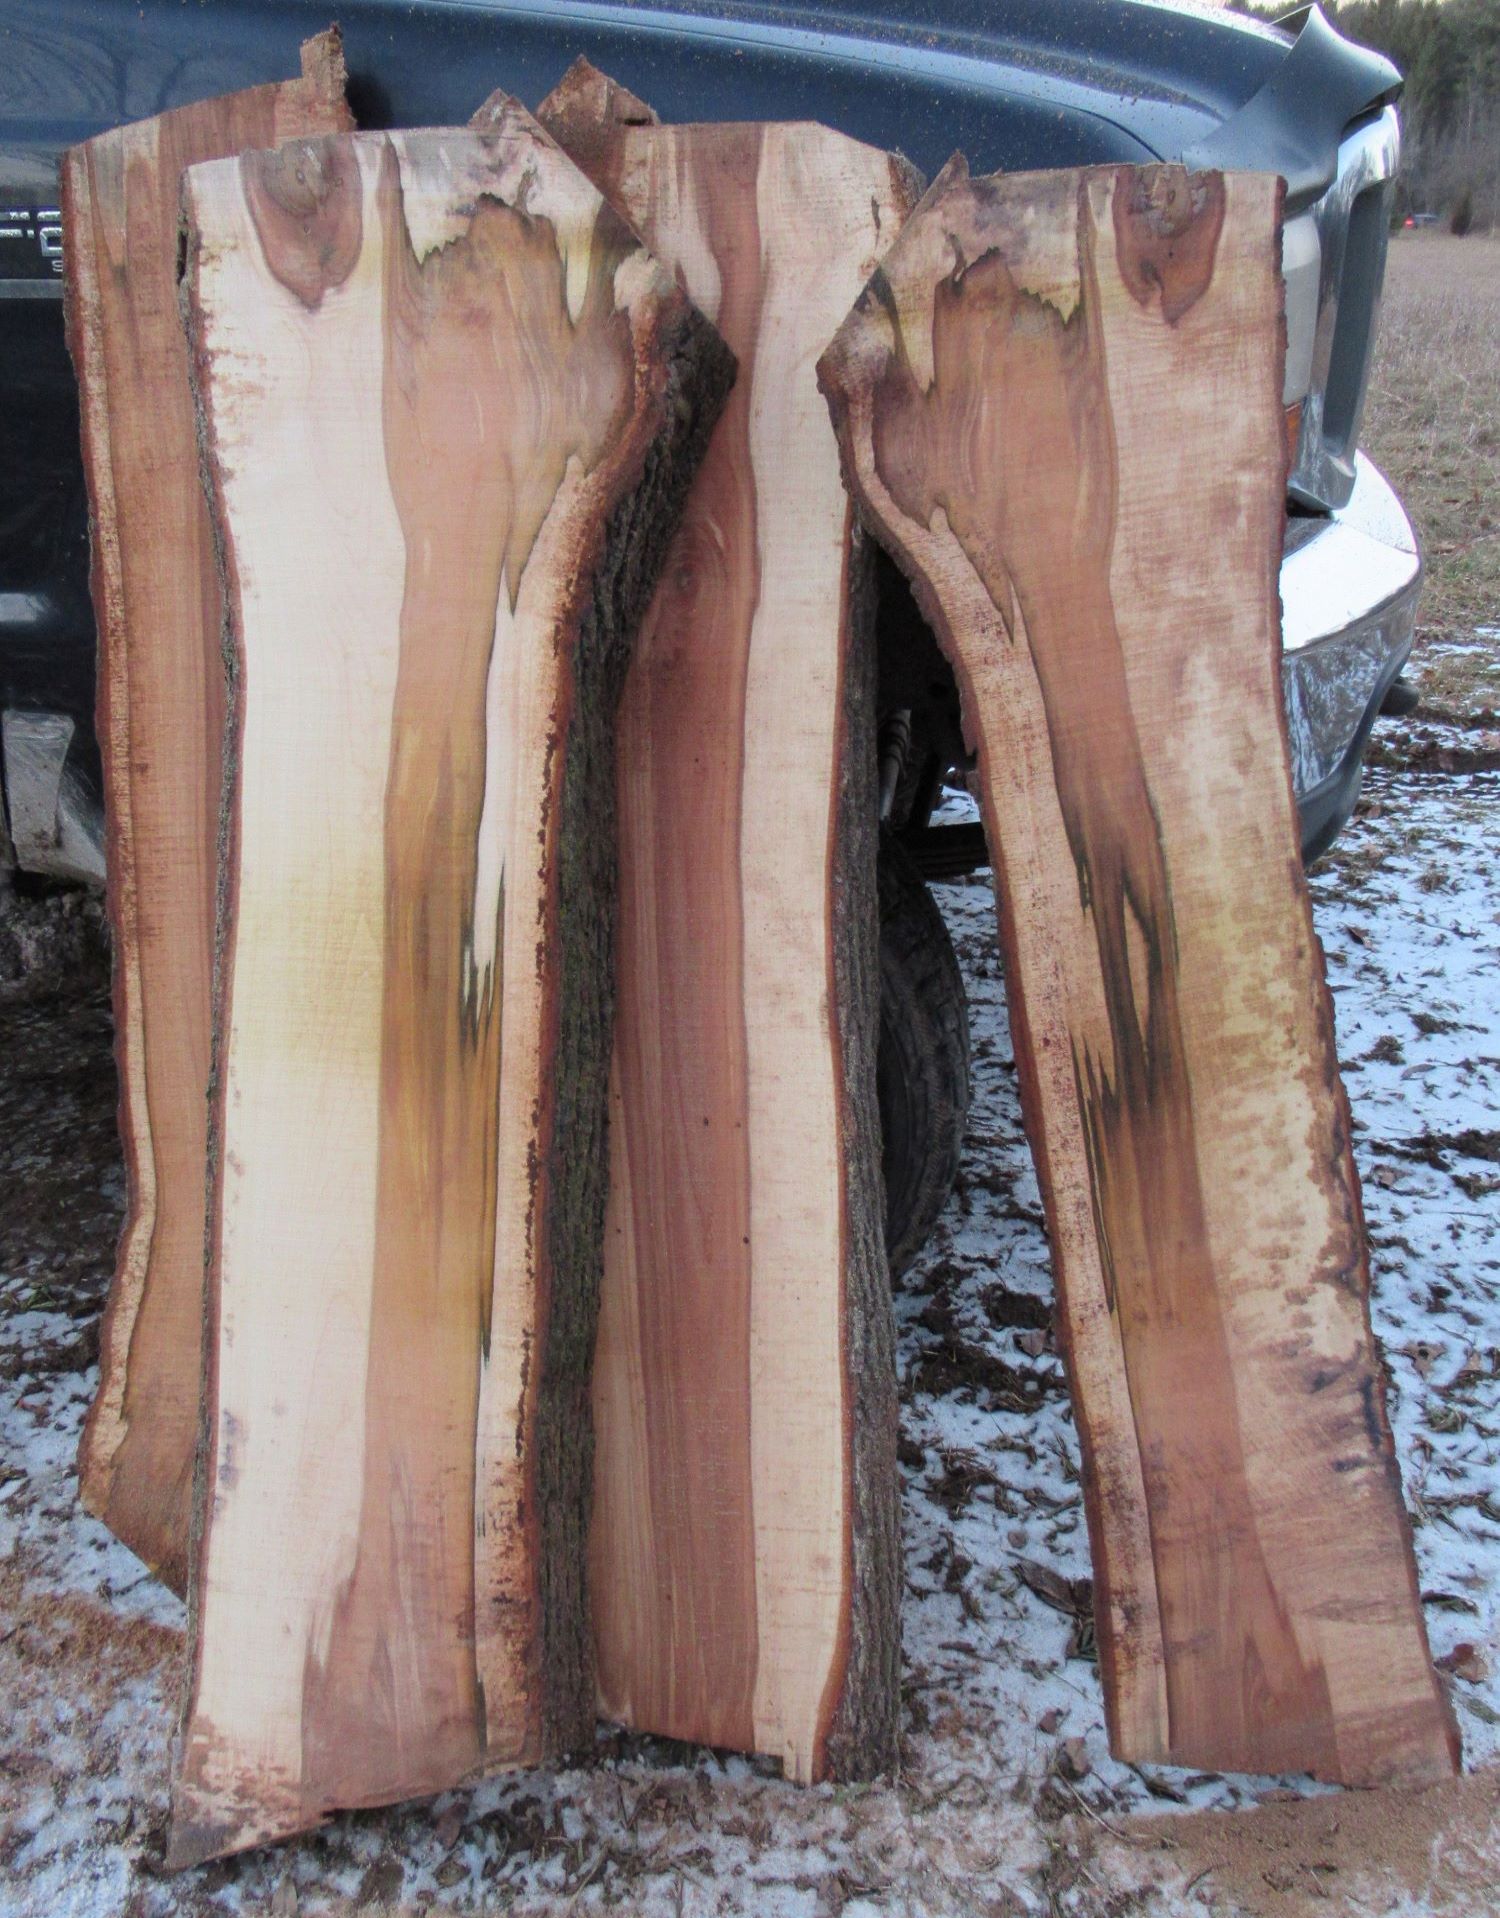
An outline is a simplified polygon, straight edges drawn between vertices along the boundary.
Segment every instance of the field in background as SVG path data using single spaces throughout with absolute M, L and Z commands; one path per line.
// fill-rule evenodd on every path
M 1491 710 L 1500 701 L 1500 547 L 1500 234 L 1455 239 L 1445 233 L 1402 231 L 1391 243 L 1379 343 L 1366 407 L 1365 447 L 1394 482 L 1418 528 L 1427 568 L 1414 661 L 1433 718 L 1456 720 Z M 1488 625 L 1493 631 L 1476 639 L 1476 629 Z

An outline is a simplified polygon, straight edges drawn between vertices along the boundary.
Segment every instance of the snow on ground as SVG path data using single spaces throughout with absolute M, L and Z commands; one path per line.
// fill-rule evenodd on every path
M 987 881 L 941 890 L 971 994 L 976 1091 L 962 1177 L 934 1241 L 900 1293 L 907 1580 L 903 1768 L 894 1786 L 797 1791 L 748 1761 L 604 1733 L 592 1769 L 501 1780 L 421 1806 L 342 1818 L 306 1841 L 169 1880 L 157 1876 L 183 1613 L 77 1505 L 72 1453 L 95 1378 L 96 1321 L 120 1206 L 102 975 L 83 959 L 63 994 L 0 1012 L 0 1910 L 7 1917 L 367 1909 L 670 1914 L 990 1913 L 1293 1912 L 1313 1902 L 1347 1911 L 1493 1911 L 1499 1819 L 1494 1768 L 1430 1802 L 1322 1795 L 1304 1782 L 1147 1771 L 1108 1758 L 1095 1663 L 1076 1438 L 1052 1333 L 1047 1248 L 1036 1183 L 1021 1130 Z M 1470 736 L 1412 743 L 1407 761 L 1459 770 L 1375 770 L 1358 820 L 1312 884 L 1335 1000 L 1371 1241 L 1374 1297 L 1432 1644 L 1447 1672 L 1471 1767 L 1495 1767 L 1500 1746 L 1500 970 L 1500 780 Z M 1147 1819 L 1143 1813 L 1267 1805 L 1249 1818 Z

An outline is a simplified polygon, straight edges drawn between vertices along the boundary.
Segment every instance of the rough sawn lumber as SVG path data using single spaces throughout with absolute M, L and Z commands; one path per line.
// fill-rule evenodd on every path
M 666 126 L 623 89 L 580 62 L 538 114 L 716 323 L 741 370 L 691 494 L 626 682 L 619 734 L 620 922 L 605 1278 L 593 1396 L 598 1440 L 592 1566 L 602 1711 L 636 1729 L 776 1755 L 794 1778 L 868 1776 L 893 1762 L 897 1726 L 900 1576 L 895 1448 L 897 1411 L 874 1076 L 878 1013 L 873 639 L 865 568 L 813 364 L 917 195 L 905 163 L 814 124 Z
M 127 1213 L 101 1338 L 101 1380 L 80 1448 L 82 1502 L 178 1592 L 185 1583 L 201 1360 L 206 1137 L 215 872 L 223 716 L 220 596 L 209 520 L 201 486 L 185 342 L 177 303 L 180 179 L 186 165 L 351 127 L 336 30 L 305 43 L 301 78 L 195 104 L 102 134 L 67 153 L 62 166 L 68 336 L 79 380 L 99 653 L 97 727 L 105 781 L 120 1129 L 127 1173 Z
M 1101 1667 L 1114 1750 L 1124 1758 L 1256 1772 L 1306 1771 L 1352 1783 L 1432 1779 L 1452 1770 L 1457 1739 L 1430 1663 L 1369 1315 L 1365 1241 L 1323 967 L 1300 865 L 1279 687 L 1278 573 L 1283 509 L 1278 184 L 1272 177 L 1133 167 L 973 180 L 954 162 L 910 222 L 819 366 L 850 476 L 870 520 L 907 570 L 959 678 L 995 868 L 1022 1095 L 1046 1203 L 1085 1465 Z
M 541 129 L 512 104 L 485 130 L 342 135 L 189 172 L 186 307 L 229 610 L 229 723 L 215 1056 L 204 1444 L 192 1583 L 192 1661 L 174 1790 L 171 1862 L 181 1865 L 316 1823 L 331 1808 L 395 1801 L 589 1744 L 595 1717 L 584 1547 L 591 1459 L 588 1383 L 601 1257 L 612 971 L 613 709 L 630 636 L 733 365 L 702 317 Z

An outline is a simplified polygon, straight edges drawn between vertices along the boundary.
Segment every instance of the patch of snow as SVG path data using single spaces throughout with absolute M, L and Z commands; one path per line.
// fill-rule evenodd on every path
M 931 815 L 933 825 L 946 825 L 979 823 L 981 815 L 977 801 L 967 790 L 952 786 L 944 786 Z

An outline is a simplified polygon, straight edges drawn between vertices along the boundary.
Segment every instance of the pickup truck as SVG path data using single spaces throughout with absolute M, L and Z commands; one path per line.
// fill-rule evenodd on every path
M 1396 69 L 1337 35 L 1314 5 L 1271 27 L 1226 13 L 1133 0 L 841 0 L 821 6 L 728 0 L 344 0 L 340 8 L 355 116 L 364 127 L 462 123 L 495 86 L 538 100 L 582 52 L 671 120 L 811 118 L 906 155 L 929 176 L 958 148 L 976 171 L 1160 159 L 1285 176 L 1287 517 L 1282 574 L 1284 706 L 1306 858 L 1324 850 L 1352 812 L 1369 732 L 1382 707 L 1399 706 L 1421 572 L 1415 539 L 1396 494 L 1357 447 L 1399 152 Z M 102 781 L 93 724 L 94 642 L 76 389 L 63 338 L 57 164 L 63 148 L 119 123 L 294 72 L 298 41 L 329 22 L 323 0 L 5 0 L 0 6 L 0 816 L 0 869 L 102 881 Z M 968 1038 L 962 981 L 926 878 L 959 875 L 986 862 L 980 827 L 933 822 L 944 788 L 966 769 L 955 683 L 894 567 L 885 568 L 879 603 L 883 1005 L 880 1080 L 893 1263 L 899 1270 L 923 1239 L 953 1179 L 968 1096 Z

